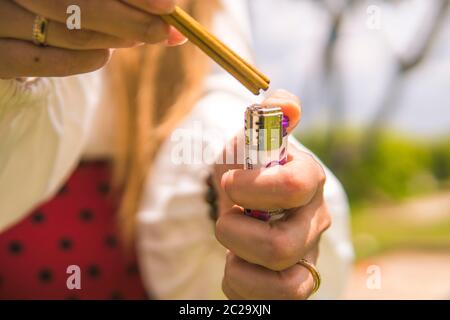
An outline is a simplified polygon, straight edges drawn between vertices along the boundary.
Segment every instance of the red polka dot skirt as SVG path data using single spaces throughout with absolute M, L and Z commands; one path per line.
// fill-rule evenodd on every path
M 147 299 L 146 294 L 142 284 L 134 253 L 125 253 L 119 242 L 112 198 L 109 194 L 110 170 L 108 162 L 88 162 L 80 165 L 57 195 L 50 201 L 37 208 L 23 220 L 0 235 L 0 299 Z

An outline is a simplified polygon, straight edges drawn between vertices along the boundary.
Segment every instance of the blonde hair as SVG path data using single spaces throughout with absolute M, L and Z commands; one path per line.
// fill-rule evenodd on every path
M 170 48 L 161 45 L 140 47 L 116 52 L 109 67 L 111 87 L 117 107 L 116 118 L 116 150 L 114 160 L 114 184 L 122 197 L 118 207 L 118 223 L 124 242 L 128 245 L 132 243 L 134 236 L 136 215 L 143 190 L 143 186 L 156 154 L 161 144 L 175 127 L 191 109 L 202 94 L 202 84 L 209 65 L 207 57 L 190 43 L 180 47 Z M 211 26 L 212 16 L 218 5 L 218 1 L 185 0 L 180 2 L 181 6 L 203 24 Z

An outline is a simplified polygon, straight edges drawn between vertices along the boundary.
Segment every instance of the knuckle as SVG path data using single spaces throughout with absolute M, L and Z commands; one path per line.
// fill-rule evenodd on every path
M 299 165 L 293 165 L 284 169 L 281 177 L 283 188 L 283 192 L 280 200 L 283 201 L 282 206 L 284 208 L 291 208 L 298 207 L 305 204 L 310 198 L 316 194 L 317 190 L 321 189 L 326 184 L 326 173 L 322 166 L 316 161 L 312 155 L 306 154 L 306 161 L 303 161 L 301 165 L 303 169 L 299 170 Z
M 294 242 L 289 235 L 285 232 L 280 231 L 276 230 L 269 233 L 269 239 L 267 243 L 267 246 L 265 263 L 268 268 L 275 271 L 279 271 L 283 270 L 292 263 L 293 260 L 295 260 L 296 247 Z
M 326 175 L 325 171 L 322 165 L 318 162 L 314 156 L 308 153 L 305 153 L 306 157 L 306 161 L 310 164 L 309 165 L 311 172 L 315 172 L 316 174 L 315 178 L 318 186 L 323 186 L 325 183 L 327 178 Z
M 323 169 L 322 167 L 319 174 L 319 186 L 322 187 L 326 184 L 327 178 L 324 170 Z
M 316 161 L 316 165 L 318 168 L 318 185 L 321 187 L 323 187 L 325 184 L 327 180 L 327 177 L 324 168 L 317 162 Z
M 225 231 L 225 227 L 224 218 L 220 217 L 216 220 L 215 233 L 216 238 L 219 242 L 223 244 L 223 240 Z
M 331 227 L 332 223 L 332 218 L 327 208 L 322 215 L 321 219 L 321 223 L 319 225 L 319 233 L 321 234 L 323 233 Z
M 283 192 L 280 200 L 283 200 L 282 207 L 285 208 L 293 208 L 298 206 L 301 202 L 301 194 L 309 188 L 308 184 L 293 168 L 289 168 L 284 171 L 282 179 L 283 187 Z

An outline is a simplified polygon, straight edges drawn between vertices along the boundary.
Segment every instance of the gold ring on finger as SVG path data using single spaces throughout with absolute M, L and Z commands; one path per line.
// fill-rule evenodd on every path
M 321 277 L 319 272 L 317 268 L 313 264 L 309 262 L 305 259 L 301 259 L 297 264 L 298 264 L 306 268 L 312 275 L 314 281 L 314 285 L 313 289 L 312 294 L 315 294 L 318 290 L 320 288 L 321 282 Z
M 34 21 L 32 33 L 33 43 L 39 46 L 45 46 L 46 44 L 47 33 L 48 25 L 48 20 L 45 18 L 41 16 L 37 15 Z

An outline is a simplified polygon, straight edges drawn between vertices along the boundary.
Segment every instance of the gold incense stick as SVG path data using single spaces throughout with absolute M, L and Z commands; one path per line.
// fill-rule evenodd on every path
M 240 82 L 249 90 L 257 96 L 261 90 L 267 90 L 271 81 L 261 72 L 238 55 L 222 42 L 208 31 L 199 23 L 180 8 L 177 6 L 172 14 L 162 16 L 163 20 L 176 28 L 194 44 L 215 61 Z

